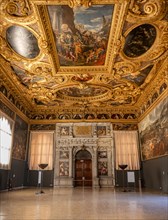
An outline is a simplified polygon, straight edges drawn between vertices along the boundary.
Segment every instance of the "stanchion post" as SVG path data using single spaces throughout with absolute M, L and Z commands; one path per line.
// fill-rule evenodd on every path
M 127 167 L 129 165 L 125 164 L 120 164 L 122 165 L 117 165 L 122 169 L 122 173 L 123 185 L 123 192 L 127 192 L 126 188 L 125 190 L 125 186 L 124 181 L 125 183 L 124 178 L 124 171 Z
M 43 173 L 44 169 L 49 165 L 47 164 L 38 164 L 38 165 L 41 170 L 38 171 L 38 183 L 40 187 L 40 191 L 35 194 L 41 194 L 45 192 L 42 190 L 43 182 Z

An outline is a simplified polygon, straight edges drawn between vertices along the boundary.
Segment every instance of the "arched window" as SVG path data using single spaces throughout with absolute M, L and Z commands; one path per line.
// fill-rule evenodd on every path
M 14 124 L 12 120 L 7 116 L 4 113 L 0 112 L 0 169 L 10 169 L 11 155 L 12 144 L 13 136 L 13 124 Z

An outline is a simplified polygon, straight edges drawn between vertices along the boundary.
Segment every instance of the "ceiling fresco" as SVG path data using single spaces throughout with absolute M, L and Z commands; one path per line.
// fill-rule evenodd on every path
M 58 92 L 60 93 L 67 96 L 76 97 L 83 97 L 98 96 L 102 94 L 105 94 L 107 91 L 107 89 L 93 87 L 88 85 L 87 87 L 83 88 L 75 88 L 75 87 L 63 89 Z
M 83 0 L 79 1 L 73 0 L 9 0 L 2 0 L 0 7 L 1 16 L 0 35 L 0 54 L 1 93 L 5 96 L 31 119 L 60 119 L 133 119 L 137 119 L 156 100 L 167 91 L 167 73 L 168 23 L 167 2 L 162 0 L 119 0 Z
M 51 5 L 53 6 L 48 6 L 48 10 L 54 36 L 56 40 L 56 46 L 59 58 L 60 66 L 70 66 L 97 65 L 104 65 L 105 61 L 107 47 L 111 23 L 113 9 L 113 5 L 97 5 L 86 8 L 80 7 L 76 8 L 71 8 L 68 6 L 55 6 Z

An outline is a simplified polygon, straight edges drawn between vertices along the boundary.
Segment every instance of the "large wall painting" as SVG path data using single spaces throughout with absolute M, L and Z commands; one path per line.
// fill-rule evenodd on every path
M 114 5 L 94 5 L 88 8 L 78 7 L 73 9 L 66 5 L 59 6 L 49 5 L 48 8 L 49 15 L 53 31 L 56 41 L 56 45 L 59 58 L 60 62 L 60 65 L 64 66 L 71 65 L 77 66 L 86 65 L 90 66 L 93 65 L 104 65 L 105 61 L 107 47 L 108 41 L 111 25 L 112 16 Z
M 18 159 L 21 160 L 25 160 L 26 154 L 26 147 L 28 131 L 28 124 L 24 121 L 17 115 L 16 118 L 14 132 L 14 139 L 12 153 L 12 158 Z
M 168 155 L 168 98 L 164 100 L 154 109 L 152 111 L 148 116 L 146 116 L 144 120 L 139 123 L 139 128 L 141 145 L 142 159 L 146 160 L 161 156 Z

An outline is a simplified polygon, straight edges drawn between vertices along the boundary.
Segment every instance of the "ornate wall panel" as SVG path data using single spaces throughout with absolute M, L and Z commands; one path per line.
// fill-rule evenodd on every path
M 92 163 L 92 172 L 93 186 L 98 186 L 101 184 L 102 187 L 107 186 L 114 186 L 114 149 L 112 131 L 112 127 L 110 123 L 65 123 L 67 124 L 58 123 L 56 126 L 56 136 L 55 165 L 54 182 L 55 186 L 73 186 L 75 182 L 75 165 L 76 155 L 80 152 L 89 152 L 91 157 Z M 99 131 L 102 129 L 103 133 Z
M 20 160 L 26 160 L 26 154 L 27 144 L 28 128 L 28 124 L 24 121 L 17 115 L 16 115 L 14 131 L 14 135 L 12 153 L 12 158 Z
M 162 102 L 149 113 L 149 115 L 144 118 L 139 124 L 140 139 L 141 143 L 142 159 L 145 160 L 151 159 L 157 157 L 168 155 L 168 98 L 164 99 Z

